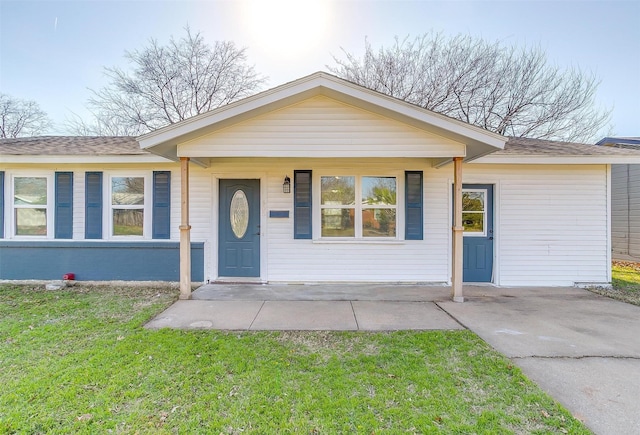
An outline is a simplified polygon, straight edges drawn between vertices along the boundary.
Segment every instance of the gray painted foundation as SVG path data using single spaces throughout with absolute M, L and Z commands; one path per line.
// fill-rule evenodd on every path
M 114 280 L 133 281 L 179 281 L 179 242 L 98 242 L 76 241 L 0 241 L 0 280 L 59 280 L 67 273 L 74 273 L 77 281 L 110 281 Z M 191 280 L 198 282 L 204 281 L 204 243 L 191 243 Z

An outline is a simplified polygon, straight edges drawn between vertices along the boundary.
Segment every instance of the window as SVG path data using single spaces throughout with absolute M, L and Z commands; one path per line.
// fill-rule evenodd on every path
M 169 239 L 171 230 L 171 200 L 170 171 L 158 171 L 146 172 L 104 174 L 100 172 L 85 172 L 85 239 L 117 238 Z
M 396 177 L 371 177 L 367 176 L 362 178 L 362 225 L 363 237 L 396 237 L 396 214 L 397 200 Z
M 30 177 L 16 176 L 13 180 L 14 236 L 34 236 L 47 237 L 49 228 L 49 221 L 52 217 L 48 210 L 50 200 L 49 183 L 48 177 Z
M 321 237 L 362 238 L 396 238 L 397 216 L 397 182 L 396 177 L 375 176 L 320 176 L 320 199 Z
M 143 236 L 145 227 L 145 177 L 114 177 L 111 178 L 111 212 L 112 236 Z
M 486 236 L 486 198 L 487 190 L 483 189 L 464 189 L 462 195 L 462 218 L 465 236 Z
M 351 176 L 321 176 L 321 237 L 355 237 L 355 177 Z

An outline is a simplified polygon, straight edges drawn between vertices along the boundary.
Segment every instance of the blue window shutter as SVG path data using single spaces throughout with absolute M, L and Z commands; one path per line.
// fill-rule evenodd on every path
M 54 223 L 55 231 L 53 236 L 57 239 L 69 239 L 73 238 L 73 172 L 55 172 L 55 200 Z
M 405 171 L 405 240 L 423 240 L 423 171 Z
M 294 239 L 312 239 L 312 170 L 299 170 L 294 172 Z
M 153 210 L 152 239 L 170 239 L 170 171 L 153 171 Z
M 5 212 L 4 201 L 4 177 L 5 173 L 2 171 L 0 171 L 0 238 L 4 238 L 4 216 Z
M 85 239 L 102 239 L 103 235 L 103 195 L 102 182 L 103 176 L 102 172 L 86 172 L 85 177 Z

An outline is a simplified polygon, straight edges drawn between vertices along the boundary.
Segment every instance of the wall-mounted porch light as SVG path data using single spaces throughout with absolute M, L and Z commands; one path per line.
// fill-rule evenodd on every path
M 283 193 L 290 193 L 291 185 L 291 181 L 289 177 L 287 176 L 285 176 L 283 184 Z

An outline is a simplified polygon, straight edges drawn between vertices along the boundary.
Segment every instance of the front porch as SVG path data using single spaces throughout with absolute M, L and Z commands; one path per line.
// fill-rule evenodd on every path
M 203 240 L 209 247 L 205 274 L 211 281 L 231 277 L 259 277 L 262 281 L 381 282 L 446 282 L 451 284 L 450 299 L 463 302 L 462 286 L 463 276 L 462 165 L 504 147 L 504 137 L 373 92 L 323 73 L 318 73 L 203 115 L 193 122 L 178 123 L 138 138 L 141 148 L 180 162 L 181 203 L 180 234 L 180 263 L 181 299 L 191 299 L 190 269 L 192 261 L 188 247 L 191 240 Z M 230 221 L 244 223 L 236 228 L 226 228 Z M 194 204 L 210 204 L 195 211 Z
M 446 285 L 430 284 L 392 284 L 370 283 L 298 283 L 294 284 L 282 283 L 257 284 L 249 283 L 215 283 L 203 285 L 192 293 L 192 300 L 225 301 L 377 301 L 410 302 L 431 302 L 450 299 L 451 287 Z

